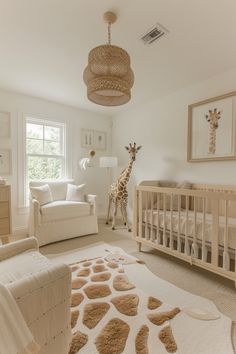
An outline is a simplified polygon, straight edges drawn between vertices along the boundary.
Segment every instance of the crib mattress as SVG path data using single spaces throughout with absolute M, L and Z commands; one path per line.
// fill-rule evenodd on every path
M 228 218 L 228 247 L 232 249 L 236 250 L 236 218 Z M 196 237 L 198 241 L 202 241 L 203 225 L 203 213 L 197 211 L 196 218 Z M 212 214 L 206 214 L 205 231 L 205 240 L 210 243 L 212 239 Z M 220 246 L 224 246 L 225 220 L 225 217 L 219 216 L 219 231 L 218 238 Z M 193 238 L 194 236 L 194 212 L 189 210 L 188 218 L 188 222 L 187 233 L 188 237 Z M 186 230 L 187 219 L 186 218 L 186 211 L 180 211 L 180 234 L 185 236 Z M 178 234 L 178 211 L 172 211 L 172 231 Z M 143 210 L 143 221 L 151 224 L 152 216 L 152 210 Z M 171 231 L 171 211 L 166 211 L 166 222 L 165 226 L 167 231 Z M 159 226 L 162 230 L 164 227 L 164 211 L 159 209 Z M 158 212 L 155 210 L 153 210 L 153 225 L 157 227 L 158 225 Z

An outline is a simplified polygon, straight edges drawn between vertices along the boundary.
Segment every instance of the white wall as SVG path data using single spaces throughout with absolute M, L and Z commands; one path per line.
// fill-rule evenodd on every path
M 134 184 L 146 179 L 155 179 L 188 180 L 194 182 L 205 183 L 236 184 L 236 161 L 207 162 L 197 163 L 189 163 L 186 161 L 187 151 L 187 131 L 188 105 L 199 101 L 236 90 L 236 69 L 212 78 L 208 80 L 148 103 L 119 114 L 113 117 L 113 133 L 112 138 L 113 154 L 118 157 L 121 165 L 127 164 L 128 158 L 127 153 L 123 147 L 130 142 L 136 142 L 143 147 L 138 154 L 129 186 L 129 190 L 132 190 Z M 132 196 L 130 193 L 130 207 L 131 205 Z
M 11 114 L 11 140 L 0 140 L 0 148 L 8 148 L 12 149 L 12 167 L 13 172 L 11 176 L 5 176 L 12 187 L 12 203 L 13 231 L 24 229 L 27 225 L 27 214 L 19 208 L 19 198 L 22 192 L 20 180 L 23 168 L 22 161 L 23 152 L 21 134 L 23 117 L 27 116 L 44 119 L 60 121 L 66 123 L 67 131 L 67 148 L 70 168 L 68 177 L 74 177 L 78 183 L 86 183 L 88 192 L 98 195 L 99 214 L 105 214 L 107 189 L 109 182 L 106 170 L 98 168 L 98 156 L 110 154 L 111 150 L 111 120 L 107 116 L 86 111 L 44 100 L 28 96 L 12 93 L 5 91 L 0 91 L 0 110 L 7 111 Z M 107 132 L 107 151 L 97 151 L 95 162 L 95 167 L 82 172 L 78 167 L 79 158 L 87 156 L 88 150 L 81 148 L 80 140 L 81 138 L 81 128 L 90 128 L 101 131 Z

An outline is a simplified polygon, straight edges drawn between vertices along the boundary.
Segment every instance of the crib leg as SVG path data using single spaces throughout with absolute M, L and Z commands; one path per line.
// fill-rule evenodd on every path
M 142 244 L 141 242 L 137 242 L 138 252 L 141 252 L 141 248 Z

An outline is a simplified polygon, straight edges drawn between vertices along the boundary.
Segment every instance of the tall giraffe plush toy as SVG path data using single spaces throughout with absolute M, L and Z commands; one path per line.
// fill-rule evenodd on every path
M 126 169 L 122 171 L 122 172 L 117 181 L 110 186 L 109 195 L 109 199 L 108 212 L 106 224 L 110 223 L 109 222 L 109 217 L 112 204 L 113 207 L 112 230 L 115 230 L 115 224 L 118 207 L 120 206 L 122 217 L 123 217 L 124 225 L 127 225 L 128 230 L 130 233 L 131 229 L 128 223 L 127 216 L 128 192 L 126 187 L 130 177 L 132 169 L 133 164 L 136 159 L 136 154 L 141 148 L 141 146 L 136 147 L 136 142 L 132 145 L 130 142 L 129 147 L 127 146 L 124 148 L 130 153 L 130 161 Z

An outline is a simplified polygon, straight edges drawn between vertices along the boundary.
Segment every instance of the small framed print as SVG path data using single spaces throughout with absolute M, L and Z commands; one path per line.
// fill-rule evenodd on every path
M 101 150 L 106 150 L 106 133 L 104 132 L 98 131 L 94 131 L 94 149 Z
M 227 94 L 192 104 L 188 108 L 189 115 L 188 120 L 188 147 L 187 160 L 190 162 L 217 161 L 224 160 L 231 160 L 236 159 L 236 92 L 232 92 Z
M 11 150 L 9 149 L 0 149 L 0 175 L 11 175 L 12 171 L 12 161 Z
M 84 148 L 93 148 L 94 142 L 94 134 L 93 130 L 83 129 L 82 128 L 81 145 Z
M 9 139 L 11 134 L 10 129 L 11 131 L 10 117 L 10 113 L 8 112 L 0 111 L 0 138 L 2 138 Z

